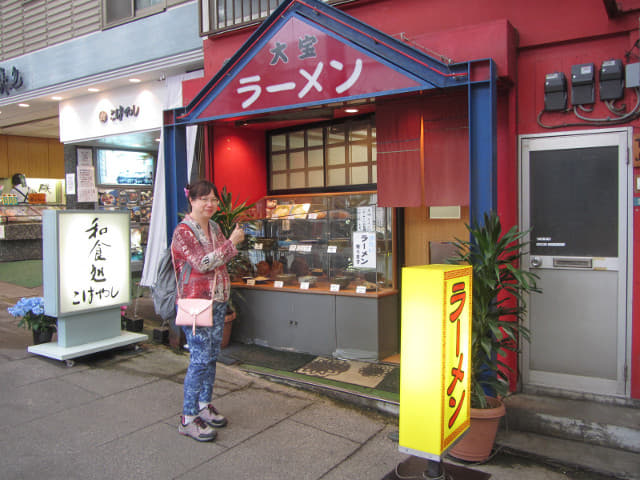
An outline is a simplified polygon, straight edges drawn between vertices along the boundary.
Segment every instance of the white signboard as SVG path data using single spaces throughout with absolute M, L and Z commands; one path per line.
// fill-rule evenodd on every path
M 65 174 L 66 184 L 66 194 L 69 195 L 73 195 L 76 193 L 75 180 L 75 174 L 73 173 L 67 173 Z
M 119 305 L 128 303 L 130 296 L 130 216 L 128 212 L 74 212 L 58 214 L 59 282 L 59 314 L 66 314 Z
M 95 182 L 95 169 L 91 166 L 77 166 L 77 188 L 78 192 L 77 197 L 77 202 L 97 202 L 98 198 L 97 190 Z
M 166 95 L 166 87 L 165 82 L 149 82 L 134 86 L 130 86 L 80 97 L 61 102 L 59 107 L 60 139 L 62 143 L 76 142 L 81 140 L 136 131 L 154 130 L 162 127 L 162 116 Z
M 92 149 L 88 148 L 77 148 L 77 165 L 82 166 L 93 166 Z
M 365 269 L 376 267 L 376 232 L 353 232 L 353 264 L 354 268 Z
M 357 207 L 357 231 L 366 232 L 375 230 L 375 206 L 366 206 L 362 207 Z

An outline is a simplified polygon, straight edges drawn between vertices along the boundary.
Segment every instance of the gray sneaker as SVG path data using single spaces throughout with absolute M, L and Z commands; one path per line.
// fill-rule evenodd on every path
M 221 428 L 226 426 L 228 422 L 226 418 L 218 412 L 212 404 L 208 404 L 207 407 L 203 408 L 198 414 L 201 419 L 206 423 L 212 427 Z
M 191 437 L 196 440 L 201 442 L 212 441 L 216 438 L 217 432 L 199 417 L 197 417 L 190 423 L 186 425 L 182 424 L 184 420 L 182 416 L 178 428 L 180 434 Z

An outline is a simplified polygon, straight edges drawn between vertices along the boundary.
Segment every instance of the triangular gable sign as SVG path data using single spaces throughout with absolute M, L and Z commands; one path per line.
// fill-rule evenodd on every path
M 186 109 L 180 120 L 190 123 L 233 117 L 243 117 L 268 111 L 281 110 L 435 88 L 433 77 L 466 81 L 465 71 L 452 72 L 448 67 L 392 38 L 317 0 L 290 0 L 284 2 L 231 60 L 230 64 L 220 71 Z M 434 64 L 443 71 L 432 68 L 427 62 Z M 314 16 L 305 15 L 310 8 Z M 420 74 L 420 70 L 428 72 L 429 76 Z

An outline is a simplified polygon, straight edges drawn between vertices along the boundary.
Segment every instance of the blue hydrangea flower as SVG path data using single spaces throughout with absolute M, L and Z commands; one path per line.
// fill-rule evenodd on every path
M 18 325 L 30 328 L 33 330 L 44 328 L 51 328 L 55 329 L 55 318 L 46 316 L 44 310 L 44 301 L 43 297 L 23 297 L 13 306 L 8 308 L 7 310 L 9 314 L 15 317 L 21 317 L 21 320 Z

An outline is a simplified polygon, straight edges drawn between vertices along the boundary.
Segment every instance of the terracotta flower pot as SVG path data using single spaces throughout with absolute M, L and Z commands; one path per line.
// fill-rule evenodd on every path
M 451 456 L 461 460 L 477 462 L 487 460 L 490 456 L 494 445 L 497 432 L 501 418 L 505 415 L 506 411 L 504 404 L 500 400 L 493 398 L 488 398 L 488 402 L 492 408 L 482 409 L 471 408 L 470 416 L 471 420 L 469 429 L 465 434 L 448 452 Z
M 232 330 L 233 321 L 236 317 L 236 312 L 231 312 L 233 313 L 225 315 L 225 320 L 223 332 L 223 336 L 221 344 L 221 348 L 225 348 L 229 344 Z

